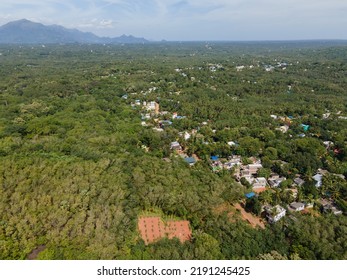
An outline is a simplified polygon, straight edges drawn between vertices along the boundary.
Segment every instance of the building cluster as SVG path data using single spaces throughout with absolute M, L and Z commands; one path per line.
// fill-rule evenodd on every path
M 285 186 L 292 196 L 294 200 L 297 200 L 298 192 L 298 187 L 302 187 L 306 182 L 298 173 L 289 187 L 288 185 L 287 178 L 273 172 L 265 175 L 262 171 L 263 167 L 261 160 L 255 157 L 243 158 L 239 155 L 233 154 L 227 157 L 222 158 L 217 155 L 211 155 L 209 159 L 209 164 L 213 172 L 217 173 L 224 170 L 230 171 L 237 181 L 252 188 L 252 192 L 247 195 L 247 199 L 251 198 L 267 190 L 272 190 Z M 146 101 L 136 100 L 130 104 L 134 108 L 139 108 L 141 113 L 142 125 L 147 126 L 158 132 L 162 132 L 168 127 L 172 126 L 174 121 L 185 119 L 186 117 L 180 115 L 176 112 L 161 111 L 158 101 Z M 171 152 L 182 158 L 189 166 L 193 166 L 200 160 L 197 155 L 187 155 L 187 141 L 194 137 L 194 139 L 201 138 L 203 144 L 207 145 L 212 144 L 205 140 L 203 135 L 199 132 L 199 128 L 188 131 L 182 131 L 178 133 L 176 141 L 170 142 L 170 148 Z M 285 216 L 288 211 L 298 212 L 308 208 L 312 207 L 312 203 L 304 203 L 301 201 L 296 201 L 285 207 L 278 205 L 268 205 L 262 206 L 267 218 L 270 223 L 275 223 Z M 281 124 L 275 129 L 283 133 L 287 133 L 291 128 L 294 122 L 299 124 L 303 132 L 299 137 L 305 137 L 307 133 L 311 130 L 311 125 L 299 122 L 292 116 L 284 116 L 270 115 L 271 118 Z M 322 203 L 324 212 L 332 213 L 337 215 L 342 213 L 334 203 L 330 200 L 324 200 Z M 324 170 L 319 170 L 311 177 L 315 183 L 315 187 L 320 188 L 323 183 L 323 178 L 328 172 Z M 323 141 L 324 147 L 328 150 L 334 150 L 334 143 L 330 141 Z M 210 64 L 209 68 L 212 72 L 218 69 L 222 69 L 222 65 L 214 65 Z M 239 143 L 235 140 L 226 143 L 233 148 L 238 147 Z M 246 66 L 237 66 L 237 71 L 242 71 Z M 330 118 L 330 112 L 323 115 L 323 118 Z M 200 124 L 201 127 L 209 124 L 208 120 Z M 182 69 L 176 69 L 175 71 L 180 74 L 184 73 Z M 275 66 L 284 68 L 286 65 L 282 63 Z M 152 88 L 147 92 L 153 92 L 158 88 Z M 128 99 L 128 95 L 124 95 L 122 99 Z M 282 166 L 288 163 L 281 162 Z M 335 149 L 334 153 L 340 152 Z M 291 90 L 291 85 L 288 89 Z

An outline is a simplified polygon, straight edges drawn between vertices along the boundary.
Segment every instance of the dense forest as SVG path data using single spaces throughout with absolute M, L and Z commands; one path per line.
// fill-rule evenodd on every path
M 34 253 L 36 259 L 314 259 L 347 259 L 347 73 L 347 44 L 340 42 L 316 42 L 222 43 L 160 43 L 144 45 L 68 45 L 0 46 L 0 259 L 26 259 Z M 143 210 L 189 221 L 192 232 L 191 240 L 182 243 L 176 238 L 165 238 L 146 245 L 138 232 L 137 221 Z M 274 173 L 286 178 L 278 187 L 272 187 L 248 200 L 244 196 L 253 190 L 248 180 L 237 180 L 234 168 L 217 170 L 217 164 L 211 160 L 215 155 L 222 159 L 240 155 L 243 164 L 249 164 L 254 157 L 263 163 L 257 175 L 267 179 Z M 268 223 L 262 213 L 262 206 L 279 204 L 286 208 L 292 201 L 312 204 L 313 208 L 303 213 L 287 211 L 287 215 L 275 224 Z M 235 207 L 237 203 L 244 204 L 246 211 L 264 221 L 264 228 L 250 225 Z M 313 178 L 318 170 L 324 170 L 322 185 L 317 187 Z M 340 211 L 338 215 L 325 210 L 324 201 L 329 201 Z M 157 113 L 149 112 L 144 107 L 153 101 L 161 107 Z M 183 159 L 194 155 L 197 163 L 190 165 Z M 179 142 L 182 152 L 172 150 L 172 142 Z M 304 183 L 294 187 L 294 180 L 300 177 Z M 297 197 L 289 196 L 288 190 L 296 189 Z M 175 112 L 181 117 L 172 117 Z

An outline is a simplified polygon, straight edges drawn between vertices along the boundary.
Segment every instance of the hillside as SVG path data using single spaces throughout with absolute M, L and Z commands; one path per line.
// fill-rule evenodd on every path
M 92 33 L 88 32 L 82 32 L 76 29 L 70 29 L 57 25 L 53 25 L 47 26 L 40 23 L 37 23 L 24 19 L 16 21 L 10 22 L 0 27 L 0 43 L 5 44 L 58 44 L 79 43 L 102 44 L 109 43 L 113 44 L 132 43 L 144 43 L 149 42 L 143 38 L 139 38 L 129 35 L 130 36 L 123 35 L 119 37 L 111 38 L 103 37 L 99 37 Z

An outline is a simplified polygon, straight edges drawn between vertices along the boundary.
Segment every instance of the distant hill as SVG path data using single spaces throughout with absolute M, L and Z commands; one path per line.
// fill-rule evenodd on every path
M 0 27 L 0 43 L 7 44 L 52 44 L 81 43 L 104 44 L 104 43 L 113 44 L 140 44 L 149 42 L 146 39 L 123 35 L 115 38 L 99 37 L 92 33 L 88 32 L 83 32 L 76 29 L 70 29 L 57 25 L 53 25 L 47 26 L 40 23 L 37 23 L 24 19 L 16 21 L 10 22 Z

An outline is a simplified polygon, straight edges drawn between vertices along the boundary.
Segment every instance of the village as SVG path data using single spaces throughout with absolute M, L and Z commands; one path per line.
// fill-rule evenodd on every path
M 269 169 L 264 167 L 260 158 L 254 155 L 250 157 L 242 156 L 237 153 L 238 139 L 229 139 L 226 144 L 230 149 L 230 153 L 227 157 L 211 153 L 209 157 L 200 158 L 190 146 L 198 141 L 204 146 L 219 144 L 207 142 L 202 128 L 210 127 L 210 120 L 206 120 L 196 127 L 189 130 L 179 131 L 176 136 L 175 141 L 171 141 L 168 147 L 171 155 L 162 159 L 169 161 L 171 156 L 180 157 L 188 166 L 192 167 L 196 164 L 203 161 L 210 166 L 210 171 L 217 174 L 221 172 L 228 172 L 237 182 L 245 187 L 245 192 L 243 197 L 235 207 L 242 217 L 246 221 L 254 227 L 259 226 L 263 228 L 265 222 L 271 224 L 276 223 L 288 215 L 293 221 L 295 218 L 294 213 L 310 214 L 314 215 L 327 214 L 340 215 L 344 212 L 336 205 L 333 194 L 322 191 L 325 179 L 328 175 L 345 180 L 344 174 L 332 174 L 323 169 L 317 169 L 310 179 L 319 194 L 315 198 L 311 195 L 304 197 L 301 189 L 307 179 L 303 174 L 298 173 L 288 178 Z M 161 133 L 187 117 L 176 112 L 162 111 L 158 100 L 148 100 L 147 94 L 153 94 L 159 88 L 151 87 L 147 92 L 141 92 L 143 99 L 138 99 L 138 93 L 126 94 L 121 97 L 128 102 L 132 108 L 140 114 L 142 126 L 152 130 L 156 133 Z M 275 130 L 291 137 L 304 138 L 308 135 L 314 138 L 315 134 L 310 133 L 310 124 L 300 123 L 302 131 L 296 135 L 291 129 L 292 123 L 297 120 L 292 116 L 279 116 L 272 114 L 268 117 L 278 124 Z M 159 220 L 154 223 L 159 223 L 157 236 L 142 238 L 148 242 L 157 240 L 165 236 L 163 228 Z M 176 237 L 180 239 L 189 239 L 190 234 L 188 220 L 182 222 L 188 222 L 185 226 L 186 233 L 182 237 L 182 233 L 170 233 L 169 238 Z M 322 143 L 327 151 L 333 149 L 334 143 L 330 141 L 323 141 Z M 210 65 L 210 71 L 215 73 L 218 69 L 222 69 L 222 65 Z M 322 115 L 322 119 L 327 119 L 333 115 L 329 111 Z M 278 63 L 277 68 L 286 69 L 287 63 Z M 182 69 L 174 69 L 180 75 L 187 76 Z M 289 163 L 282 161 L 278 161 L 278 165 L 283 167 Z M 274 66 L 266 66 L 265 71 L 273 71 Z M 147 220 L 143 218 L 139 223 L 143 228 Z M 238 72 L 243 70 L 245 66 L 236 66 Z M 148 152 L 150 148 L 142 144 L 143 149 Z M 151 219 L 159 219 L 159 217 L 151 217 L 148 223 L 152 223 Z M 341 119 L 341 111 L 335 114 Z M 338 149 L 334 149 L 333 153 L 339 153 Z M 211 132 L 215 134 L 217 130 L 211 129 Z M 289 93 L 292 86 L 288 86 Z M 253 64 L 248 68 L 253 69 Z

